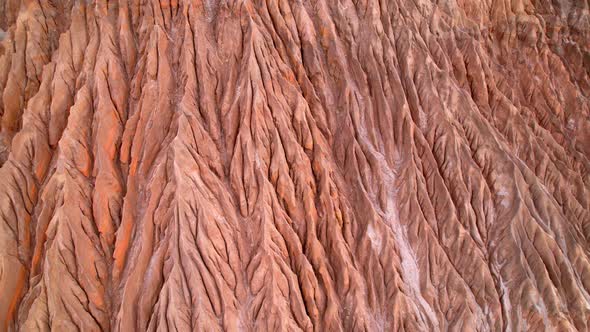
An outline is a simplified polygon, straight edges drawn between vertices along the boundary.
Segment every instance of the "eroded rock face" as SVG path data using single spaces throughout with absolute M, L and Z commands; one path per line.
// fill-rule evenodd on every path
M 525 330 L 588 331 L 590 327 L 590 78 L 590 23 L 588 2 L 573 0 L 442 0 L 169 0 L 72 1 L 68 0 L 6 0 L 0 3 L 0 115 L 0 330 L 111 331 L 222 330 L 339 331 L 521 331 Z

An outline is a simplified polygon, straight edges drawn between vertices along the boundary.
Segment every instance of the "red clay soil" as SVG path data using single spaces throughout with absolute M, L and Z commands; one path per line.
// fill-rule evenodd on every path
M 590 14 L 587 0 L 0 0 L 0 314 L 0 331 L 534 331 L 590 331 Z

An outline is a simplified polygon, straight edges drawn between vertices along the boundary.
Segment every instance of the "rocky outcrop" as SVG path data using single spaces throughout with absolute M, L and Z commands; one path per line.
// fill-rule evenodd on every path
M 117 1 L 7 0 L 0 4 L 0 115 L 0 330 L 163 331 L 167 330 L 446 331 L 590 330 L 590 16 L 588 2 L 569 0 L 463 0 L 457 1 L 401 0 L 121 0 Z

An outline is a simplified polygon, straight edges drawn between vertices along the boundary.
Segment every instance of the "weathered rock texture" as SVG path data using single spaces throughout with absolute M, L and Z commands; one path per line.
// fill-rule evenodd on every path
M 590 21 L 588 1 L 582 0 L 30 0 L 4 0 L 0 2 L 0 115 L 0 331 L 165 331 L 169 330 L 288 331 L 522 331 L 527 330 L 590 331 Z

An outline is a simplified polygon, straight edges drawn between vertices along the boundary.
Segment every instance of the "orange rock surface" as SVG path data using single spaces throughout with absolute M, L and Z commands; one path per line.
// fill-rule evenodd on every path
M 1 0 L 0 13 L 0 331 L 542 331 L 590 331 L 590 3 L 579 0 Z

